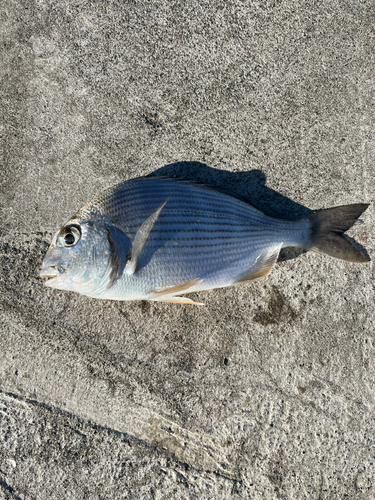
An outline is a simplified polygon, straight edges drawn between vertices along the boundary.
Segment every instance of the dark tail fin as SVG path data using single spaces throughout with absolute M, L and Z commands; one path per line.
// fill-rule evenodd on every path
M 341 206 L 310 213 L 307 218 L 310 223 L 310 235 L 308 249 L 329 255 L 336 258 L 357 263 L 364 263 L 369 260 L 348 240 L 343 235 L 356 221 L 359 217 L 367 208 L 369 204 L 353 204 L 351 205 Z

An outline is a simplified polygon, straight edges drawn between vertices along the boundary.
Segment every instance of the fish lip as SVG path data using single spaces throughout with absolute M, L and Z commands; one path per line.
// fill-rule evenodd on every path
M 64 273 L 64 269 L 60 266 L 49 266 L 47 267 L 43 267 L 40 271 L 39 276 L 42 278 L 50 278 L 45 283 L 46 285 L 53 281 L 57 278 Z

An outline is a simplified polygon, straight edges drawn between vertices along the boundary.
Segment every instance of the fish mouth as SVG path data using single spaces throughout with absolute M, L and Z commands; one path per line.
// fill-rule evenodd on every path
M 40 270 L 39 276 L 42 278 L 49 278 L 45 283 L 45 285 L 49 286 L 52 281 L 54 281 L 60 276 L 64 273 L 64 269 L 60 266 L 48 266 L 50 267 L 45 267 Z

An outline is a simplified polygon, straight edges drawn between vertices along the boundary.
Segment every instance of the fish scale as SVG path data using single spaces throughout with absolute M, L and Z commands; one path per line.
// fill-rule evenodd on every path
M 349 228 L 366 208 L 364 203 L 314 212 L 298 220 L 288 221 L 268 217 L 245 201 L 210 187 L 180 179 L 154 176 L 130 180 L 107 190 L 82 208 L 55 236 L 44 260 L 41 275 L 51 278 L 46 284 L 52 287 L 75 291 L 92 297 L 115 300 L 145 299 L 192 303 L 190 299 L 180 297 L 183 293 L 227 286 L 246 280 L 258 278 L 269 273 L 282 247 L 289 246 L 316 250 L 348 261 L 364 263 L 367 258 L 340 235 Z
M 171 197 L 154 226 L 152 236 L 146 243 L 138 265 L 140 269 L 136 276 L 125 277 L 117 283 L 112 291 L 113 295 L 122 295 L 130 288 L 137 293 L 146 293 L 154 288 L 171 287 L 182 282 L 198 278 L 204 281 L 191 289 L 213 288 L 230 284 L 248 270 L 261 252 L 272 241 L 275 248 L 280 245 L 280 224 L 270 224 L 266 230 L 265 216 L 249 205 L 238 199 L 200 186 L 173 179 L 138 179 L 114 189 L 99 201 L 102 210 L 109 214 L 117 223 L 125 220 L 124 226 L 131 236 L 139 227 L 142 218 L 140 214 L 152 212 L 172 192 Z M 189 225 L 193 225 L 195 236 L 189 237 Z M 174 262 L 183 257 L 183 266 Z M 167 250 L 168 260 L 162 256 Z M 142 269 L 147 267 L 148 273 L 142 273 Z M 159 278 L 160 273 L 164 281 Z M 262 222 L 264 227 L 259 228 Z

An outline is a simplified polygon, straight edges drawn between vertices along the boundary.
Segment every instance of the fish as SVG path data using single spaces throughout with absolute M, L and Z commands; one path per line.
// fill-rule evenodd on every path
M 286 220 L 269 217 L 243 199 L 207 185 L 179 178 L 153 175 L 128 180 L 106 190 L 79 210 L 54 236 L 42 264 L 39 277 L 48 278 L 45 284 L 52 288 L 76 292 L 92 298 L 112 300 L 141 300 L 170 303 L 202 305 L 184 295 L 193 292 L 226 287 L 263 277 L 269 274 L 277 260 L 281 249 L 285 247 L 295 247 L 325 254 L 341 260 L 363 264 L 370 260 L 343 235 L 358 219 L 369 205 L 361 203 L 313 211 L 295 220 Z

